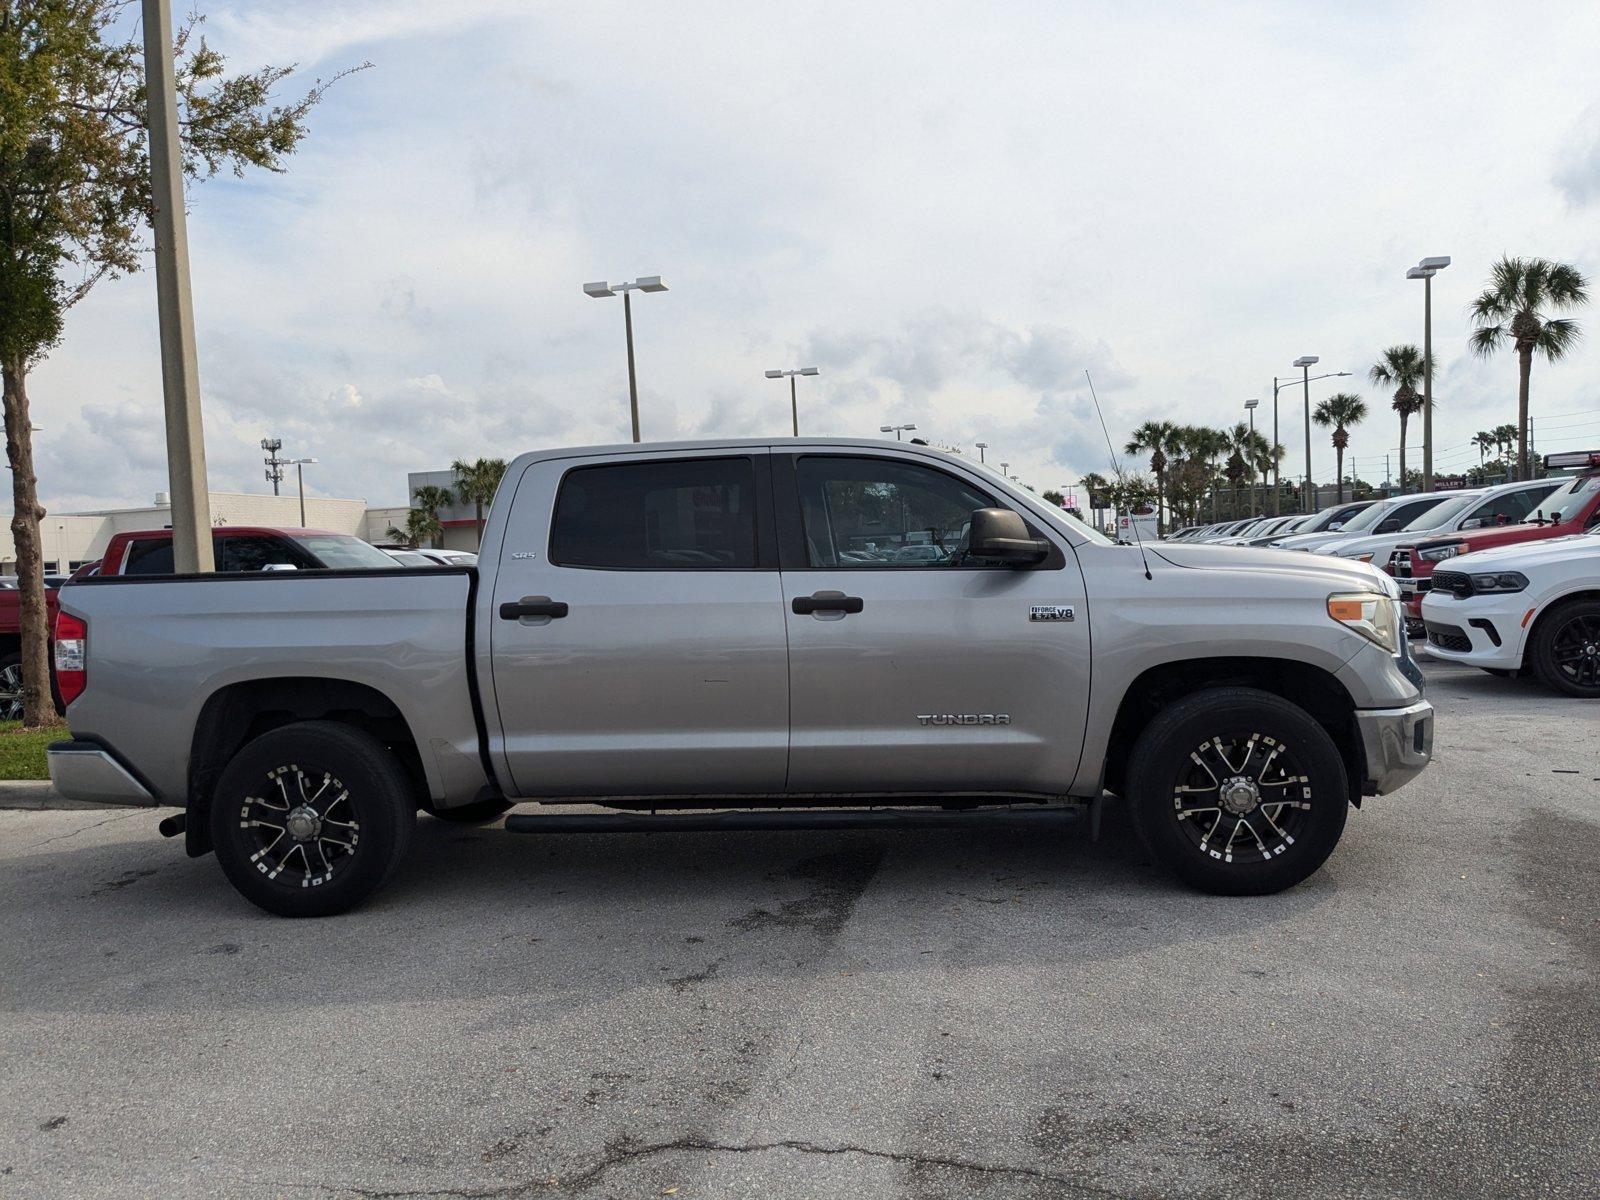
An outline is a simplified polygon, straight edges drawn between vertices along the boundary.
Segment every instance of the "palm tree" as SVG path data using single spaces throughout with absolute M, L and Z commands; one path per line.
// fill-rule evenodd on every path
M 386 533 L 389 538 L 405 542 L 409 547 L 416 549 L 425 539 L 432 541 L 440 536 L 442 529 L 436 512 L 421 508 L 413 508 L 408 510 L 403 529 L 391 526 Z
M 1348 429 L 1364 420 L 1368 411 L 1365 402 L 1359 397 L 1349 393 L 1336 393 L 1323 400 L 1312 413 L 1312 420 L 1318 425 L 1333 428 L 1332 443 L 1336 451 L 1336 483 L 1339 503 L 1344 499 L 1342 462 L 1349 440 Z
M 1531 478 L 1527 453 L 1530 373 L 1535 350 L 1552 363 L 1559 361 L 1580 337 L 1576 321 L 1547 314 L 1577 308 L 1587 303 L 1587 281 L 1574 266 L 1540 259 L 1514 259 L 1504 256 L 1492 269 L 1489 286 L 1471 306 L 1476 328 L 1468 342 L 1473 351 L 1482 358 L 1491 356 L 1509 342 L 1517 352 L 1519 367 L 1517 442 L 1518 479 Z
M 1495 433 L 1491 431 L 1478 431 L 1471 440 L 1472 444 L 1478 447 L 1480 454 L 1480 467 L 1485 463 L 1488 451 L 1491 446 L 1498 448 Z M 1402 469 L 1402 478 L 1404 473 Z
M 1165 475 L 1168 458 L 1167 451 L 1176 442 L 1177 428 L 1173 423 L 1162 421 L 1147 421 L 1134 430 L 1131 438 L 1125 446 L 1125 452 L 1133 456 L 1149 451 L 1151 470 L 1155 478 L 1158 525 L 1158 534 L 1161 530 L 1163 498 L 1165 494 Z
M 432 485 L 424 485 L 414 490 L 413 497 L 415 508 L 425 514 L 428 519 L 424 524 L 426 536 L 432 545 L 437 546 L 442 536 L 442 526 L 439 520 L 439 512 L 452 504 L 455 498 L 450 489 Z M 411 523 L 408 516 L 408 529 Z
M 1368 378 L 1374 386 L 1393 389 L 1392 407 L 1400 419 L 1399 463 L 1400 477 L 1405 478 L 1407 426 L 1410 417 L 1422 409 L 1423 398 L 1416 389 L 1423 382 L 1424 364 L 1423 356 L 1414 344 L 1393 345 L 1381 353 L 1377 362 L 1369 369 Z
M 484 511 L 491 503 L 507 468 L 507 463 L 502 458 L 486 459 L 481 457 L 471 463 L 459 459 L 451 464 L 456 483 L 456 495 L 463 504 L 471 502 L 474 506 L 478 543 L 481 548 L 484 524 Z

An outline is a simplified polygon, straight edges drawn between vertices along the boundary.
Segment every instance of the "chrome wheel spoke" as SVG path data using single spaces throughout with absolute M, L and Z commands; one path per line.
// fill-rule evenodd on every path
M 1299 840 L 1311 815 L 1310 777 L 1304 772 L 1293 749 L 1279 738 L 1264 731 L 1212 736 L 1192 750 L 1172 786 L 1174 820 L 1198 853 L 1221 863 L 1257 863 L 1283 854 Z
M 250 843 L 250 862 L 281 887 L 300 889 L 334 880 L 359 851 L 359 812 L 343 784 L 330 773 L 288 764 L 267 772 L 269 785 L 264 794 L 245 797 L 239 826 Z

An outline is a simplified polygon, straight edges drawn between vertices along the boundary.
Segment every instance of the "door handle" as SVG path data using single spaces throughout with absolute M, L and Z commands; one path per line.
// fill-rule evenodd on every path
M 799 616 L 824 612 L 861 613 L 864 606 L 862 598 L 846 595 L 836 592 L 818 592 L 808 596 L 793 597 L 791 604 L 792 611 Z
M 506 620 L 519 620 L 526 617 L 562 618 L 568 616 L 569 606 L 566 602 L 555 601 L 543 596 L 529 596 L 517 601 L 503 602 L 499 607 L 499 618 Z

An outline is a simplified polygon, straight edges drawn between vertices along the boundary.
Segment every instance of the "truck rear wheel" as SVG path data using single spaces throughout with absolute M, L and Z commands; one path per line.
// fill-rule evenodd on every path
M 1582 698 L 1600 698 L 1600 601 L 1579 598 L 1560 604 L 1541 617 L 1529 650 L 1528 658 L 1535 673 L 1546 686 L 1569 695 Z
M 1277 892 L 1303 881 L 1322 865 L 1342 835 L 1349 801 L 1346 772 L 1339 751 L 1324 728 L 1301 708 L 1271 693 L 1247 688 L 1217 688 L 1190 695 L 1163 709 L 1138 738 L 1131 752 L 1126 793 L 1136 830 L 1153 856 L 1192 887 L 1220 895 L 1257 895 Z
M 228 879 L 250 902 L 281 917 L 331 916 L 354 907 L 383 884 L 402 860 L 415 823 L 415 803 L 411 785 L 395 756 L 370 734 L 337 722 L 309 721 L 282 726 L 247 743 L 224 769 L 212 799 L 210 821 L 215 853 Z

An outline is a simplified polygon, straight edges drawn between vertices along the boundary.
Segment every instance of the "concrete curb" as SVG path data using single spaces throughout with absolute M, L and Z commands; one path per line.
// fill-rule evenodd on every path
M 94 810 L 118 807 L 113 805 L 68 799 L 57 794 L 49 780 L 0 780 L 0 810 Z

